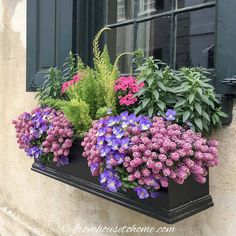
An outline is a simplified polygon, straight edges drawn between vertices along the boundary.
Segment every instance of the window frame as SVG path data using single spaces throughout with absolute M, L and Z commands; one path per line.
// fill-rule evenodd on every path
M 167 11 L 150 15 L 148 16 L 143 16 L 138 14 L 139 8 L 139 0 L 133 0 L 134 2 L 134 10 L 133 19 L 120 22 L 113 23 L 111 24 L 107 23 L 108 19 L 106 14 L 106 27 L 113 29 L 124 26 L 132 25 L 132 23 L 134 27 L 133 32 L 133 50 L 137 50 L 137 40 L 138 24 L 152 20 L 164 17 L 170 17 L 171 30 L 170 35 L 171 35 L 170 40 L 170 67 L 174 69 L 176 69 L 176 55 L 177 33 L 177 17 L 179 14 L 198 10 L 215 7 L 216 5 L 216 0 L 204 3 L 197 4 L 192 6 L 182 7 L 184 8 L 178 8 L 178 0 L 172 0 L 171 3 L 171 9 Z M 108 1 L 110 0 L 106 0 L 106 2 Z

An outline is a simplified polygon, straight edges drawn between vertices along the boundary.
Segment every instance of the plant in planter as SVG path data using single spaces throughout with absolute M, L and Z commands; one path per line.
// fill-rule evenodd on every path
M 190 175 L 199 183 L 205 183 L 209 168 L 218 164 L 217 140 L 206 140 L 205 135 L 209 134 L 212 129 L 220 125 L 220 119 L 226 115 L 221 111 L 220 105 L 214 94 L 213 88 L 209 83 L 206 70 L 201 68 L 183 68 L 177 71 L 172 70 L 162 62 L 151 57 L 144 58 L 141 51 L 134 53 L 134 62 L 136 66 L 136 76 L 121 76 L 118 70 L 118 62 L 120 55 L 112 65 L 106 45 L 102 51 L 99 50 L 99 39 L 102 33 L 109 28 L 104 28 L 96 36 L 93 44 L 94 60 L 94 67 L 90 68 L 84 64 L 78 56 L 70 55 L 65 74 L 54 69 L 50 70 L 48 79 L 39 91 L 37 96 L 41 106 L 30 114 L 26 113 L 20 116 L 18 120 L 13 122 L 16 128 L 20 146 L 39 163 L 44 165 L 53 161 L 60 165 L 68 164 L 69 149 L 72 144 L 72 138 L 84 138 L 81 144 L 84 148 L 83 155 L 87 162 L 93 176 L 97 176 L 103 189 L 110 192 L 125 191 L 132 188 L 140 199 L 155 198 L 159 195 L 159 190 L 166 188 L 172 180 L 178 184 L 183 184 Z M 43 131 L 40 125 L 44 125 Z

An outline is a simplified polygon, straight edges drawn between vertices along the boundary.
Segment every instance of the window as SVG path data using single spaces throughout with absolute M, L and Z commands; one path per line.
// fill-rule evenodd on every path
M 171 65 L 172 68 L 178 68 L 182 66 L 203 66 L 209 68 L 215 68 L 216 82 L 216 88 L 219 93 L 226 94 L 235 94 L 236 90 L 232 85 L 231 80 L 227 80 L 227 85 L 222 85 L 222 81 L 226 78 L 232 78 L 236 73 L 235 41 L 236 33 L 234 24 L 236 17 L 234 10 L 236 6 L 236 0 L 228 0 L 226 5 L 224 0 L 106 0 L 29 0 L 27 4 L 27 91 L 33 91 L 43 83 L 48 67 L 62 67 L 64 60 L 68 55 L 68 51 L 72 49 L 80 54 L 86 63 L 92 64 L 92 52 L 91 43 L 95 33 L 105 25 L 113 29 L 102 39 L 107 42 L 113 59 L 120 53 L 126 51 L 132 51 L 140 47 L 144 49 L 146 55 L 152 55 Z M 131 57 L 125 56 L 120 63 L 122 72 L 130 74 Z
M 132 0 L 128 1 L 132 7 L 128 6 L 125 0 L 113 1 L 108 1 L 108 13 L 107 24 L 113 30 L 108 33 L 107 41 L 108 45 L 112 52 L 113 59 L 122 52 L 127 51 L 132 51 L 138 48 L 142 48 L 147 56 L 153 56 L 171 65 L 172 68 L 178 68 L 184 66 L 202 66 L 208 68 L 214 68 L 214 49 L 216 10 L 216 1 L 196 0 Z M 122 72 L 129 73 L 132 59 L 124 58 L 121 64 Z M 122 16 L 119 18 L 109 17 L 110 11 L 114 12 L 114 9 L 117 9 L 117 16 Z M 125 17 L 127 15 L 130 17 Z

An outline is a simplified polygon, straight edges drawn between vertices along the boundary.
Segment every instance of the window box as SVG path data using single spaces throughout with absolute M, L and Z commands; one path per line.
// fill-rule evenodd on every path
M 213 206 L 212 198 L 209 194 L 209 178 L 205 184 L 201 184 L 197 182 L 190 177 L 186 180 L 184 184 L 180 185 L 170 180 L 168 189 L 160 189 L 160 196 L 156 199 L 151 199 L 140 200 L 134 191 L 121 192 L 115 193 L 108 192 L 101 188 L 97 178 L 92 176 L 88 167 L 86 158 L 82 157 L 83 149 L 80 144 L 80 141 L 75 141 L 71 151 L 70 160 L 72 164 L 62 167 L 57 167 L 53 164 L 49 165 L 45 170 L 40 169 L 36 163 L 33 163 L 32 170 L 80 189 L 98 196 L 116 203 L 164 222 L 170 224 L 177 222 L 206 209 Z

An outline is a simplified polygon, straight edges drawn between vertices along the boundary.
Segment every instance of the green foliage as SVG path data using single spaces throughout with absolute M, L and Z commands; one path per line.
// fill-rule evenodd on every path
M 82 137 L 84 133 L 88 131 L 88 130 L 91 126 L 92 120 L 89 114 L 89 109 L 88 105 L 84 101 L 76 99 L 72 99 L 68 101 L 57 99 L 47 99 L 43 101 L 43 105 L 49 106 L 62 111 L 65 115 L 71 122 L 77 133 L 77 136 Z
M 213 86 L 209 84 L 210 80 L 207 76 L 209 74 L 206 69 L 200 68 L 183 68 L 178 71 L 174 71 L 158 60 L 153 59 L 153 57 L 145 58 L 138 57 L 139 64 L 137 70 L 139 83 L 144 82 L 145 86 L 135 95 L 139 98 L 139 105 L 134 112 L 137 114 L 148 114 L 150 117 L 158 114 L 165 117 L 165 111 L 169 108 L 173 108 L 177 111 L 176 122 L 180 124 L 186 124 L 190 125 L 192 129 L 199 132 L 208 133 L 214 128 L 218 127 L 221 123 L 221 119 L 227 115 L 221 111 L 220 103 L 215 96 Z M 143 61 L 140 63 L 140 59 Z
M 81 68 L 81 59 L 76 57 L 72 52 L 70 52 L 68 58 L 67 57 L 63 66 L 65 69 L 62 71 L 56 68 L 50 68 L 45 78 L 45 80 L 43 84 L 38 90 L 35 97 L 36 97 L 41 105 L 45 99 L 53 98 L 54 99 L 63 99 L 61 100 L 67 99 L 66 95 L 61 94 L 61 87 L 64 82 L 71 80 L 76 73 L 77 73 L 79 65 Z
M 206 69 L 202 68 L 183 68 L 177 72 L 177 76 L 181 79 L 181 84 L 177 87 L 175 91 L 177 99 L 177 102 L 174 107 L 178 114 L 177 118 L 177 122 L 184 123 L 189 122 L 193 125 L 193 129 L 200 132 L 204 131 L 207 133 L 209 133 L 211 129 L 221 125 L 221 119 L 227 115 L 221 111 L 220 104 L 219 100 L 215 96 L 214 91 L 214 87 L 209 83 L 210 79 L 207 77 L 209 73 Z
M 52 98 L 62 98 L 61 91 L 61 86 L 64 81 L 61 70 L 59 70 L 55 68 L 50 68 L 47 75 L 46 74 L 46 78 L 43 84 L 38 90 L 35 97 L 38 99 L 39 103 L 42 103 L 45 99 Z
M 164 116 L 166 110 L 169 106 L 173 106 L 176 101 L 174 94 L 173 88 L 175 88 L 178 82 L 178 78 L 175 76 L 173 71 L 168 67 L 161 69 L 164 65 L 163 63 L 158 60 L 153 59 L 153 57 L 149 57 L 144 59 L 143 63 L 137 68 L 138 75 L 138 79 L 139 83 L 145 82 L 145 85 L 135 96 L 139 97 L 140 104 L 135 111 L 136 114 L 142 113 L 143 114 L 147 114 L 151 117 L 158 113 L 163 116 Z

